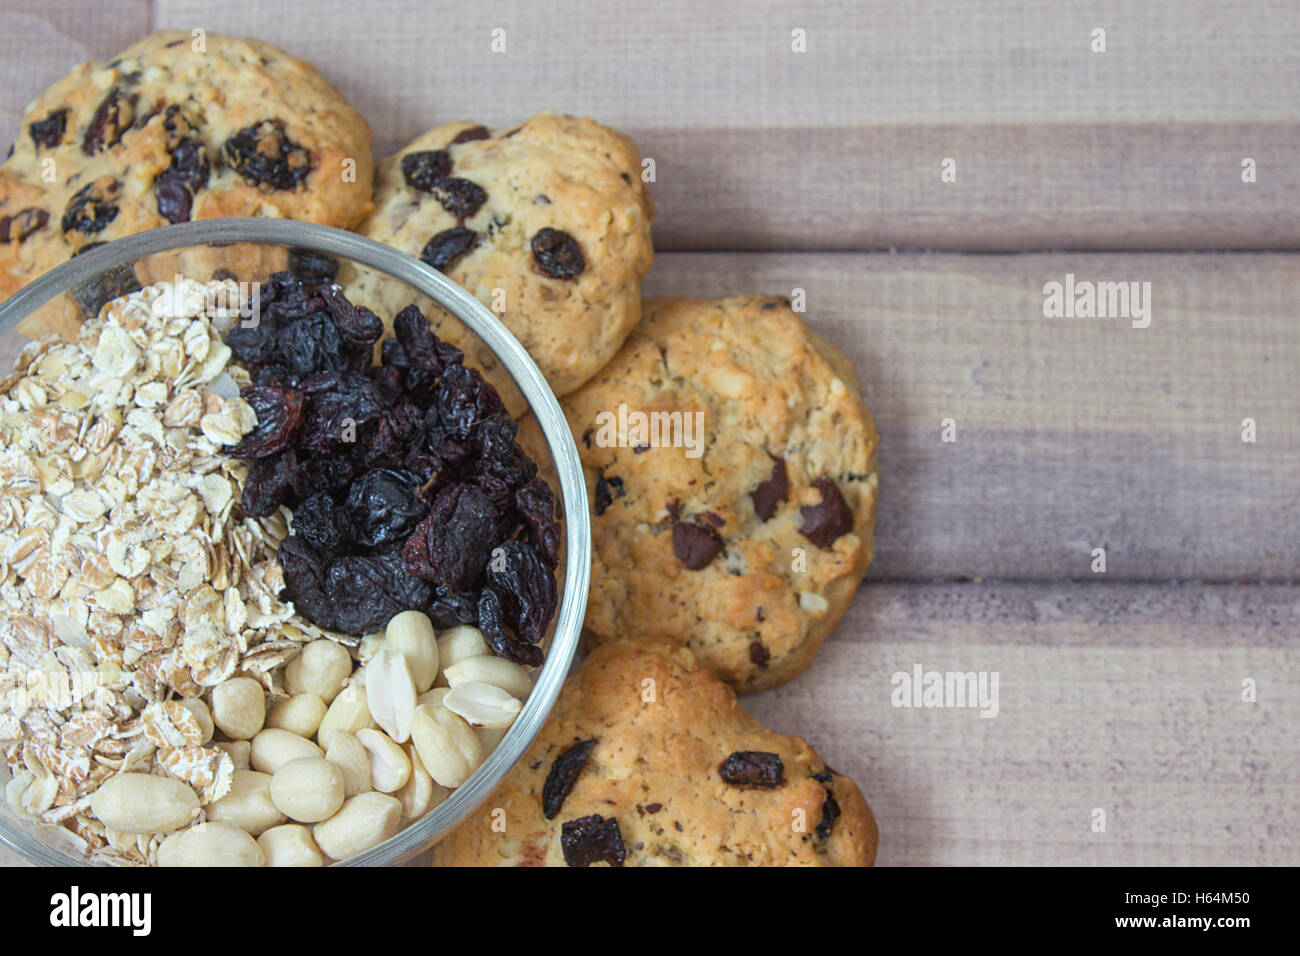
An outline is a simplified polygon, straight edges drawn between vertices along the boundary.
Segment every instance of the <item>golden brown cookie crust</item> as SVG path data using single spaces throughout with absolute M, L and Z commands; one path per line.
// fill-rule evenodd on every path
M 733 692 L 699 664 L 692 652 L 667 641 L 617 640 L 597 648 L 570 677 L 552 715 L 533 745 L 490 799 L 434 849 L 434 866 L 566 865 L 561 845 L 562 823 L 593 814 L 617 819 L 628 865 L 746 866 L 751 865 L 867 866 L 874 861 L 878 838 L 874 817 L 856 784 L 831 771 L 806 741 L 765 729 L 739 706 Z M 554 819 L 544 818 L 541 793 L 555 757 L 576 742 L 593 739 L 597 742 Z M 736 751 L 756 751 L 780 756 L 784 783 L 772 789 L 733 786 L 718 774 L 723 762 Z M 839 816 L 826 808 L 831 799 Z
M 646 302 L 644 319 L 606 369 L 562 401 L 584 465 L 593 512 L 592 584 L 585 626 L 600 640 L 650 633 L 678 639 L 741 693 L 774 687 L 800 673 L 845 611 L 871 560 L 877 484 L 875 428 L 848 358 L 805 325 L 783 299 L 753 296 L 719 300 L 663 299 Z M 694 459 L 681 447 L 636 448 L 602 443 L 600 424 L 623 405 L 632 410 L 703 414 L 703 452 Z M 803 511 L 822 500 L 814 481 L 829 476 L 852 511 L 852 530 L 821 548 L 802 533 Z M 673 526 L 678 520 L 715 529 L 725 548 L 703 568 L 692 571 L 675 552 Z M 774 457 L 784 460 L 789 490 L 768 521 L 757 515 L 751 493 L 774 472 Z
M 543 112 L 514 127 L 479 134 L 485 137 L 452 144 L 459 134 L 482 129 L 469 122 L 452 123 L 427 131 L 379 164 L 374 211 L 360 232 L 418 257 L 433 236 L 455 227 L 473 230 L 476 244 L 442 271 L 493 310 L 530 353 L 556 393 L 563 395 L 584 383 L 611 358 L 641 315 L 640 281 L 652 265 L 653 251 L 650 234 L 653 206 L 648 186 L 641 179 L 640 155 L 629 138 L 592 120 Z M 408 186 L 401 167 L 403 156 L 433 150 L 447 151 L 451 177 L 470 180 L 486 193 L 486 200 L 471 216 L 460 218 L 447 210 L 434 194 Z M 571 279 L 545 275 L 532 252 L 532 240 L 542 228 L 560 230 L 575 239 L 585 267 Z M 518 394 L 480 341 L 469 339 L 463 325 L 433 316 L 439 336 L 467 350 L 467 361 L 484 370 L 516 415 L 523 410 Z M 380 315 L 391 314 L 407 302 L 378 302 Z
M 177 107 L 185 120 L 185 134 L 202 140 L 211 167 L 207 184 L 192 195 L 191 220 L 229 216 L 263 216 L 301 219 L 344 228 L 354 227 L 370 212 L 373 169 L 370 130 L 365 120 L 310 65 L 270 45 L 249 39 L 206 34 L 201 52 L 189 31 L 163 30 L 151 34 L 107 63 L 84 63 L 38 97 L 25 113 L 12 156 L 0 168 L 0 221 L 32 209 L 44 214 L 45 224 L 23 240 L 0 243 L 0 300 L 89 245 L 171 224 L 159 210 L 155 189 L 158 176 L 170 166 L 177 133 L 167 131 L 167 107 Z M 310 167 L 292 189 L 252 183 L 222 159 L 223 146 L 232 135 L 264 120 L 279 121 L 288 140 L 305 151 Z M 97 179 L 113 185 L 118 213 L 104 227 L 90 232 L 62 229 L 62 220 L 75 194 Z M 113 89 L 122 95 L 117 121 L 92 155 L 85 152 L 86 133 Z M 37 143 L 31 128 L 58 110 L 67 111 L 58 143 Z

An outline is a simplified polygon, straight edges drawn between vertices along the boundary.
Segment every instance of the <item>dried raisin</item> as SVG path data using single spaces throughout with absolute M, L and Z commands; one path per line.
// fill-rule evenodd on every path
M 455 262 L 473 248 L 477 239 L 476 232 L 460 225 L 437 233 L 427 243 L 420 254 L 420 259 L 434 268 L 444 272 Z
M 29 127 L 29 134 L 35 145 L 39 148 L 50 148 L 57 147 L 61 142 L 66 130 L 67 119 L 69 111 L 66 107 L 51 111 L 44 119 L 32 122 Z
M 21 211 L 11 216 L 0 217 L 0 244 L 12 242 L 20 243 L 36 232 L 45 227 L 48 222 L 49 216 L 47 211 L 33 207 Z
M 611 477 L 607 478 L 602 476 L 597 481 L 595 489 L 594 501 L 595 515 L 602 515 L 612 503 L 615 498 L 624 496 L 626 493 L 623 480 L 618 477 Z
M 561 847 L 567 865 L 571 867 L 587 867 L 593 863 L 603 861 L 612 866 L 622 866 L 625 860 L 625 849 L 617 818 L 604 818 L 595 814 L 562 823 L 561 832 Z
M 449 145 L 454 145 L 466 142 L 488 139 L 491 135 L 489 130 L 485 126 L 479 125 L 461 131 L 452 139 Z
M 538 231 L 531 240 L 531 248 L 538 270 L 547 276 L 558 279 L 573 279 L 585 270 L 585 261 L 580 247 L 575 239 L 565 231 L 547 227 Z
M 112 87 L 97 108 L 83 137 L 82 148 L 87 155 L 93 155 L 104 148 L 113 146 L 120 142 L 122 135 L 130 128 L 134 118 L 134 112 L 132 100 L 122 93 L 118 87 Z
M 71 197 L 61 220 L 62 232 L 67 233 L 74 230 L 88 235 L 103 231 L 119 214 L 118 200 L 120 193 L 120 184 L 108 176 L 96 179 L 79 190 Z
M 400 168 L 407 186 L 422 192 L 432 192 L 435 185 L 450 174 L 451 162 L 449 155 L 445 150 L 428 150 L 409 153 L 403 156 L 400 162 Z
M 554 760 L 543 785 L 542 796 L 543 815 L 547 819 L 553 819 L 560 811 L 564 802 L 585 765 L 598 739 L 592 738 L 574 744 L 557 755 Z
M 784 765 L 779 755 L 771 752 L 749 751 L 738 751 L 731 753 L 720 766 L 719 773 L 723 781 L 733 786 L 772 789 L 784 785 Z
M 487 200 L 487 194 L 481 187 L 469 180 L 461 178 L 446 178 L 437 181 L 430 190 L 446 211 L 462 221 L 473 216 Z
M 287 137 L 283 124 L 277 120 L 264 120 L 241 129 L 226 140 L 223 149 L 224 159 L 242 178 L 256 185 L 263 185 L 282 190 L 292 190 L 303 184 L 310 171 L 311 159 L 307 150 Z

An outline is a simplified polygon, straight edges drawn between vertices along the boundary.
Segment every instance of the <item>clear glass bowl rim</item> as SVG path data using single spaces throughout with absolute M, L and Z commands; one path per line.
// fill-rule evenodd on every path
M 556 468 L 563 508 L 566 558 L 564 585 L 550 649 L 532 692 L 509 731 L 472 777 L 436 808 L 383 843 L 337 865 L 376 866 L 400 862 L 428 847 L 473 812 L 491 793 L 532 743 L 553 707 L 578 646 L 589 588 L 591 535 L 585 480 L 577 449 L 557 399 L 530 356 L 503 324 L 474 297 L 426 263 L 378 242 L 340 229 L 300 221 L 259 218 L 226 218 L 176 224 L 117 239 L 56 266 L 0 304 L 0 337 L 15 333 L 16 324 L 52 300 L 82 286 L 113 269 L 155 255 L 189 247 L 249 243 L 305 249 L 347 259 L 379 271 L 430 297 L 478 335 L 507 369 L 527 401 L 541 429 Z M 0 815 L 0 840 L 36 864 L 47 866 L 80 865 L 84 861 L 46 845 Z

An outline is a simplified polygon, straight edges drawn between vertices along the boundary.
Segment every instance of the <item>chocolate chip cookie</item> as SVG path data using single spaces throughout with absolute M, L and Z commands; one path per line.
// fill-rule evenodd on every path
M 379 165 L 374 211 L 359 231 L 420 258 L 453 279 L 495 312 L 527 349 L 557 394 L 566 394 L 586 381 L 610 359 L 641 316 L 640 280 L 650 268 L 653 254 L 650 231 L 654 210 L 648 186 L 642 181 L 639 152 L 628 138 L 591 120 L 544 112 L 517 126 L 494 131 L 463 121 L 427 131 Z M 483 370 L 516 413 L 522 410 L 522 399 L 492 355 L 457 322 L 445 316 L 437 335 L 466 350 L 468 360 Z M 380 315 L 408 304 L 377 302 Z
M 754 296 L 719 300 L 662 299 L 646 302 L 644 318 L 612 361 L 589 383 L 562 400 L 586 473 L 593 514 L 592 582 L 585 627 L 600 640 L 657 633 L 679 640 L 741 693 L 774 687 L 802 672 L 848 605 L 871 559 L 877 483 L 877 434 L 849 359 L 807 326 L 783 299 Z
M 670 642 L 624 639 L 597 648 L 569 678 L 551 717 L 532 746 L 486 803 L 434 849 L 434 866 L 522 865 L 526 866 L 649 865 L 730 866 L 768 865 L 865 866 L 873 863 L 878 841 L 875 819 L 856 784 L 832 770 L 805 740 L 767 730 L 738 706 L 733 692 L 699 664 L 692 652 Z
M 107 63 L 84 63 L 41 95 L 27 110 L 10 158 L 0 167 L 0 300 L 63 260 L 106 241 L 171 223 L 226 216 L 265 216 L 302 219 L 342 227 L 355 227 L 369 212 L 373 173 L 370 131 L 364 119 L 311 66 L 265 43 L 241 38 L 166 30 L 151 34 Z

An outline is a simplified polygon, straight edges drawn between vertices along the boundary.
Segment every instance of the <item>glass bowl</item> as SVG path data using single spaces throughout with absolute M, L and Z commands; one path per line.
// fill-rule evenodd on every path
M 180 224 L 122 238 L 91 249 L 50 271 L 0 304 L 0 377 L 6 374 L 27 339 L 20 330 L 35 327 L 75 330 L 83 315 L 96 313 L 103 302 L 144 285 L 181 275 L 205 281 L 216 276 L 256 282 L 286 265 L 291 249 L 329 254 L 340 262 L 339 281 L 350 295 L 354 286 L 397 291 L 404 305 L 413 301 L 437 323 L 440 336 L 458 322 L 467 365 L 494 364 L 485 374 L 500 385 L 514 412 L 524 403 L 539 425 L 546 449 L 529 448 L 543 476 L 558 486 L 558 505 L 564 529 L 560 604 L 549 634 L 546 661 L 534 675 L 534 687 L 517 719 L 477 771 L 442 803 L 380 845 L 335 865 L 366 866 L 399 864 L 433 845 L 484 801 L 531 744 L 551 710 L 577 649 L 589 584 L 591 537 L 585 484 L 577 450 L 558 402 L 530 356 L 499 320 L 478 301 L 439 272 L 416 259 L 377 242 L 338 229 L 296 221 L 259 218 L 228 218 Z M 88 860 L 58 847 L 53 829 L 19 816 L 0 798 L 0 840 L 37 865 L 85 865 Z M 0 786 L 8 782 L 8 771 L 0 764 Z M 393 315 L 380 311 L 388 323 Z

